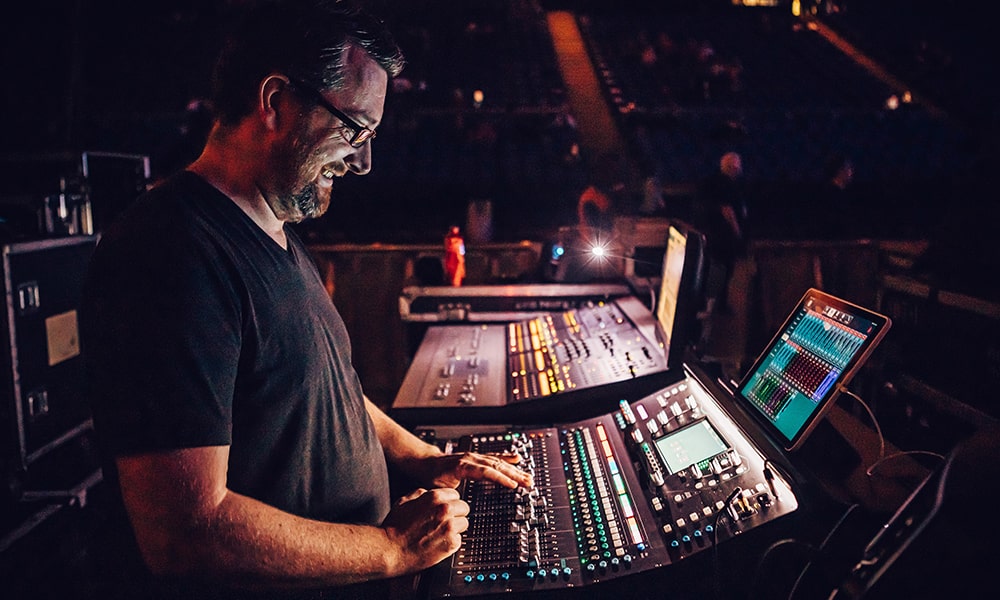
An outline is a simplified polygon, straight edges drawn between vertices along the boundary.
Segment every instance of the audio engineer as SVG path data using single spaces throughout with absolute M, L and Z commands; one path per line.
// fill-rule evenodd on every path
M 447 454 L 409 433 L 366 398 L 352 364 L 348 334 L 305 247 L 289 225 L 325 213 L 340 176 L 367 174 L 372 167 L 372 142 L 382 117 L 388 82 L 403 70 L 404 56 L 381 21 L 345 1 L 297 0 L 247 3 L 217 61 L 213 98 L 214 124 L 201 157 L 142 196 L 102 236 L 89 271 L 81 312 L 89 395 L 109 488 L 119 496 L 121 552 L 109 556 L 107 597 L 259 598 L 382 597 L 392 578 L 426 569 L 457 551 L 470 509 L 455 489 L 463 478 L 486 480 L 512 488 L 532 486 L 531 477 L 508 456 L 473 453 Z M 392 503 L 388 468 L 394 467 L 422 486 Z

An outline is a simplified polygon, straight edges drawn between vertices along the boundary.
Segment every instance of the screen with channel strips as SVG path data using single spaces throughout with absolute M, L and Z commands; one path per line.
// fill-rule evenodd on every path
M 811 417 L 834 392 L 838 380 L 864 346 L 877 327 L 875 323 L 853 312 L 811 298 L 801 305 L 782 333 L 775 340 L 766 356 L 758 363 L 741 390 L 743 396 L 789 440 L 794 439 Z

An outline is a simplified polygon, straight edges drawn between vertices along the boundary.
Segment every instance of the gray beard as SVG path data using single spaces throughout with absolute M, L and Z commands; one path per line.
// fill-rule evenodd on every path
M 303 188 L 298 192 L 292 194 L 290 198 L 284 203 L 287 207 L 290 219 L 289 220 L 293 222 L 298 222 L 307 219 L 319 216 L 320 204 L 315 183 L 310 183 Z

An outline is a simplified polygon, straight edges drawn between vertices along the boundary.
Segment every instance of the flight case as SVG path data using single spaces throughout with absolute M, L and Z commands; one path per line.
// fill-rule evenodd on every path
M 78 312 L 87 266 L 97 241 L 97 236 L 71 236 L 5 244 L 2 248 L 3 288 L 5 300 L 5 313 L 0 325 L 3 341 L 0 346 L 0 447 L 8 487 L 18 495 L 32 491 L 17 489 L 34 464 L 91 429 L 90 409 L 83 392 L 83 366 L 78 321 Z

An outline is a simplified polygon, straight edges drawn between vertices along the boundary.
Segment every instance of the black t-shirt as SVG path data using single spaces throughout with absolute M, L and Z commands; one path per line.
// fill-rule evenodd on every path
M 84 352 L 97 438 L 108 457 L 161 450 L 216 445 L 230 445 L 228 488 L 294 514 L 328 521 L 379 524 L 389 510 L 388 474 L 382 449 L 365 408 L 360 382 L 353 368 L 347 331 L 328 294 L 307 250 L 294 232 L 287 228 L 288 250 L 281 248 L 227 197 L 191 172 L 181 172 L 144 195 L 101 237 L 90 268 L 81 311 Z

